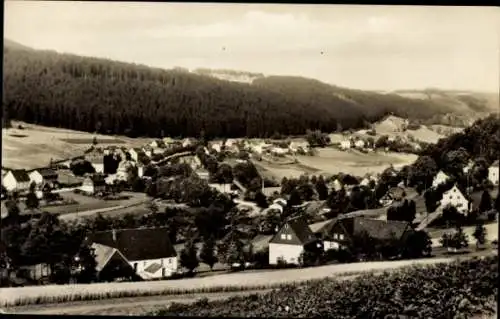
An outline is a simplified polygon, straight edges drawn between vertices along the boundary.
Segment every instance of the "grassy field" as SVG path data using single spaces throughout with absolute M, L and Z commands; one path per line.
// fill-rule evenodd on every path
M 9 129 L 2 129 L 2 166 L 14 169 L 21 168 L 29 169 L 44 166 L 49 164 L 51 158 L 55 160 L 67 158 L 79 155 L 92 144 L 94 134 L 57 128 L 52 128 L 29 124 L 22 123 L 24 129 L 17 129 L 19 122 L 13 122 L 13 128 Z M 121 146 L 132 147 L 140 146 L 151 141 L 152 139 L 117 137 L 96 134 L 98 143 L 107 144 L 116 144 Z
M 384 152 L 368 153 L 365 154 L 355 150 L 343 151 L 332 148 L 317 149 L 318 154 L 314 156 L 297 156 L 297 158 L 302 165 L 315 169 L 326 174 L 336 174 L 340 172 L 360 176 L 369 173 L 378 173 L 383 171 L 391 164 L 397 167 L 407 165 L 412 163 L 416 160 L 417 156 L 413 154 L 389 153 Z

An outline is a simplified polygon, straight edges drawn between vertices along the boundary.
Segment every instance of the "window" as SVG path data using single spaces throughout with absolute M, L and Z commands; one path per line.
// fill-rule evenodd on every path
M 160 265 L 163 266 L 163 262 L 164 263 L 162 258 L 161 260 L 160 258 Z
M 135 272 L 136 270 L 137 272 L 138 264 L 138 263 L 134 263 L 133 267 Z
M 344 239 L 344 234 L 339 234 L 339 239 L 342 240 Z
M 333 236 L 334 239 L 338 239 L 338 234 L 334 233 Z
M 143 263 L 144 268 L 147 264 L 147 262 L 145 260 Z
M 286 240 L 286 234 L 281 234 L 281 238 L 282 240 Z
M 168 260 L 168 264 L 172 264 L 172 259 L 169 258 Z
M 287 236 L 286 234 L 287 240 L 291 240 L 292 238 L 291 234 L 288 234 Z

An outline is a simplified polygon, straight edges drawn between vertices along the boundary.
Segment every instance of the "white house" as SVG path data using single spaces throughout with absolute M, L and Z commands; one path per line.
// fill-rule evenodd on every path
M 165 149 L 167 148 L 166 144 L 163 140 L 157 139 L 150 143 L 150 146 L 155 149 Z
M 449 205 L 454 206 L 460 214 L 467 215 L 469 210 L 469 201 L 455 185 L 454 187 L 444 193 L 442 199 L 440 203 L 443 208 Z
M 89 152 L 85 154 L 85 160 L 86 160 L 91 163 L 91 164 L 94 168 L 96 173 L 103 173 L 104 171 L 104 155 L 105 155 L 103 150 L 99 148 L 94 148 Z
M 497 160 L 489 167 L 488 172 L 488 179 L 495 185 L 499 185 L 499 174 L 500 168 L 499 161 Z
M 3 185 L 7 191 L 28 192 L 31 182 L 30 178 L 28 174 L 25 170 L 9 170 L 3 178 Z
M 346 150 L 344 149 L 348 149 L 352 148 L 353 144 L 352 140 L 350 139 L 346 140 L 342 140 L 340 143 L 340 148 Z
M 37 169 L 32 171 L 28 173 L 30 178 L 30 182 L 35 182 L 36 185 L 39 186 L 44 183 L 53 183 L 57 181 L 58 177 L 57 173 L 53 170 L 49 168 L 40 168 L 42 169 Z
M 213 149 L 218 153 L 220 153 L 222 148 L 222 147 L 221 143 L 213 143 L 212 145 L 211 143 L 211 148 Z
M 182 146 L 185 147 L 186 147 L 190 146 L 194 144 L 194 140 L 190 138 L 185 138 L 182 142 Z
M 437 187 L 442 184 L 448 181 L 450 177 L 442 171 L 439 171 L 435 177 L 434 177 L 433 181 L 432 186 L 436 188 Z
M 354 146 L 357 148 L 364 148 L 366 144 L 364 140 L 360 139 L 359 139 L 354 142 Z
M 217 191 L 221 193 L 231 194 L 235 192 L 231 189 L 232 183 L 224 184 L 214 183 L 210 183 L 209 186 Z
M 146 155 L 147 156 L 151 158 L 155 153 L 154 152 L 154 148 L 148 145 L 142 148 L 142 153 L 143 151 Z
M 144 228 L 140 229 L 131 229 L 115 230 L 95 233 L 88 238 L 89 242 L 113 248 L 109 252 L 116 253 L 127 262 L 138 275 L 144 279 L 152 279 L 168 277 L 177 272 L 178 268 L 177 254 L 169 238 L 169 232 L 168 228 Z M 96 260 L 100 260 L 105 259 L 100 255 L 100 251 L 96 251 Z M 104 265 L 100 265 L 100 269 Z
M 469 161 L 467 165 L 463 168 L 463 172 L 466 174 L 474 167 L 474 162 L 470 161 Z
M 275 147 L 271 149 L 271 153 L 275 155 L 282 156 L 288 153 L 289 151 L 288 149 L 279 147 Z
M 336 190 L 334 191 L 339 191 L 343 188 L 343 184 L 337 179 L 334 180 L 334 181 L 329 184 L 329 186 L 330 188 Z
M 103 175 L 98 174 L 94 174 L 96 175 L 89 176 L 84 179 L 82 186 L 80 186 L 80 190 L 88 194 L 97 194 L 105 191 L 106 187 L 106 181 Z
M 132 148 L 127 152 L 129 152 L 131 159 L 135 161 L 136 162 L 138 162 L 140 157 L 144 154 L 143 150 L 142 150 L 139 148 Z
M 300 264 L 300 256 L 309 245 L 319 245 L 322 249 L 322 244 L 316 237 L 304 220 L 301 218 L 294 218 L 287 221 L 278 231 L 273 237 L 269 243 L 269 265 L 275 265 L 281 262 L 289 264 Z

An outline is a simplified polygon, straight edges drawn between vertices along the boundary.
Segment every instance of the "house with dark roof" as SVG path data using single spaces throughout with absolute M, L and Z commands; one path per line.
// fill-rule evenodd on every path
M 488 169 L 488 178 L 490 182 L 497 186 L 499 185 L 500 165 L 499 160 L 496 160 Z
M 322 246 L 321 241 L 319 241 L 302 217 L 297 217 L 288 220 L 283 224 L 269 242 L 269 265 L 275 265 L 280 262 L 284 262 L 288 264 L 299 264 L 301 254 L 308 249 L 313 249 Z
M 7 191 L 27 192 L 29 189 L 31 181 L 29 175 L 26 170 L 9 170 L 3 178 L 3 185 Z
M 31 182 L 35 182 L 36 185 L 39 186 L 43 184 L 52 184 L 58 181 L 58 175 L 56 171 L 50 168 L 39 168 L 41 169 L 36 169 L 29 172 L 29 175 Z
M 392 239 L 403 240 L 407 235 L 413 231 L 411 224 L 407 222 L 387 220 L 374 219 L 362 217 L 353 217 L 349 218 L 339 218 L 324 226 L 319 233 L 317 233 L 322 240 L 331 244 L 332 248 L 341 247 L 348 247 L 352 245 L 357 237 L 359 237 L 365 234 L 376 240 L 380 240 L 383 241 Z
M 106 253 L 107 255 L 118 254 L 117 258 L 123 259 L 127 261 L 137 275 L 144 279 L 151 279 L 168 277 L 177 272 L 178 268 L 177 254 L 169 238 L 169 232 L 167 227 L 160 228 L 149 228 L 127 229 L 97 232 L 89 236 L 87 240 L 92 243 L 107 246 L 117 251 L 111 251 L 108 249 L 96 253 L 96 260 L 105 260 L 102 254 Z M 103 261 L 99 265 L 102 270 L 106 263 Z

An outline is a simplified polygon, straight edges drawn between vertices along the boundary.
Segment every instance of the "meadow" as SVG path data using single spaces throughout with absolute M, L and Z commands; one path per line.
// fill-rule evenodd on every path
M 113 145 L 129 147 L 138 147 L 150 142 L 153 139 L 120 137 L 102 135 L 57 128 L 53 128 L 13 121 L 13 128 L 7 129 L 2 129 L 2 166 L 13 169 L 29 169 L 47 166 L 51 159 L 56 160 L 70 158 L 75 156 L 82 155 L 85 150 L 89 148 L 95 135 L 99 144 Z M 22 125 L 23 129 L 19 129 L 17 125 Z

